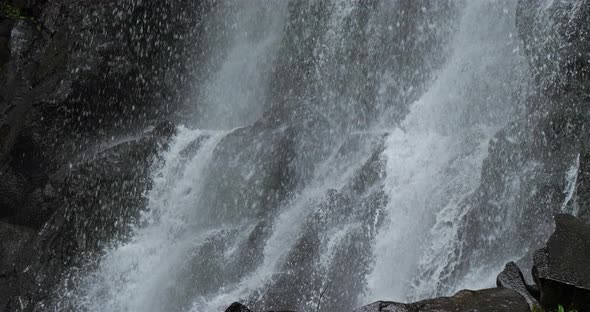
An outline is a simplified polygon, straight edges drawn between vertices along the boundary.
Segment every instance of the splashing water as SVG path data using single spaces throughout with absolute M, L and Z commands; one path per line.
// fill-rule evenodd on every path
M 77 306 L 88 311 L 219 311 L 235 300 L 242 300 L 255 308 L 339 311 L 378 299 L 406 301 L 438 294 L 449 294 L 462 287 L 486 286 L 495 272 L 479 271 L 477 281 L 466 276 L 444 284 L 456 263 L 457 243 L 463 224 L 459 221 L 471 208 L 465 201 L 477 188 L 489 140 L 518 110 L 514 93 L 523 74 L 513 20 L 515 1 L 395 1 L 376 4 L 343 0 L 321 3 L 294 1 L 250 1 L 233 6 L 224 37 L 230 38 L 210 62 L 210 76 L 199 94 L 200 128 L 229 130 L 191 130 L 181 127 L 169 149 L 163 152 L 164 165 L 153 173 L 154 186 L 149 195 L 149 206 L 129 241 L 108 250 L 95 271 L 86 275 L 73 296 Z M 224 13 L 212 16 L 223 19 Z
M 473 1 L 466 5 L 455 42 L 453 55 L 428 91 L 412 105 L 411 110 L 399 129 L 393 130 L 387 141 L 387 177 L 385 186 L 389 194 L 390 202 L 387 208 L 390 222 L 377 237 L 376 267 L 369 279 L 370 301 L 389 298 L 400 301 L 423 299 L 434 295 L 448 294 L 465 287 L 492 286 L 497 272 L 480 273 L 477 281 L 464 281 L 454 285 L 444 285 L 445 277 L 453 272 L 447 269 L 457 259 L 449 255 L 458 251 L 453 244 L 457 242 L 463 216 L 471 208 L 463 202 L 478 188 L 482 162 L 487 155 L 488 141 L 503 124 L 496 119 L 503 114 L 499 110 L 513 110 L 510 98 L 511 88 L 499 83 L 491 92 L 488 88 L 491 82 L 479 77 L 485 75 L 488 80 L 505 81 L 510 75 L 519 75 L 511 70 L 517 45 L 511 38 L 510 30 L 497 26 L 498 16 L 490 13 L 499 10 L 500 18 L 506 18 L 509 5 L 505 3 L 484 3 Z M 497 67 L 497 72 L 490 71 L 490 67 Z
M 149 196 L 149 211 L 142 218 L 145 226 L 137 230 L 131 241 L 112 250 L 101 260 L 100 267 L 89 279 L 85 296 L 81 299 L 80 306 L 93 311 L 162 311 L 166 309 L 162 296 L 166 287 L 175 287 L 176 280 L 172 272 L 201 240 L 195 238 L 206 237 L 216 230 L 193 228 L 190 222 L 193 207 L 200 195 L 200 187 L 207 175 L 207 165 L 219 140 L 223 137 L 223 133 L 187 129 L 181 128 L 168 153 L 165 154 L 165 166 L 153 174 L 155 185 Z M 197 155 L 191 158 L 182 154 L 193 141 L 201 139 Z

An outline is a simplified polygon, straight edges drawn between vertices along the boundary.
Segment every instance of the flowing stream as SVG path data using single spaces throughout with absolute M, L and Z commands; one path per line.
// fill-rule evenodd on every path
M 85 275 L 79 287 L 71 295 L 81 311 L 221 311 L 234 301 L 241 301 L 256 309 L 296 309 L 300 311 L 344 311 L 381 299 L 404 301 L 449 294 L 464 287 L 491 287 L 500 267 L 483 267 L 466 273 L 459 270 L 463 250 L 458 246 L 463 218 L 472 208 L 467 199 L 477 190 L 490 139 L 520 111 L 520 89 L 526 76 L 514 23 L 516 0 L 436 1 L 263 0 L 238 2 L 220 1 L 205 19 L 214 29 L 222 29 L 218 37 L 210 35 L 207 83 L 196 87 L 194 102 L 199 118 L 181 127 L 153 173 L 154 186 L 148 195 L 149 204 L 129 240 L 107 250 L 94 271 Z M 514 260 L 522 255 L 497 253 L 498 262 Z

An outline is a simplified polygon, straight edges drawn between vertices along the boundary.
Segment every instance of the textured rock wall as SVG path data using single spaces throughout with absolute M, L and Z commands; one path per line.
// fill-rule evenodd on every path
M 523 90 L 527 95 L 524 108 L 517 120 L 498 132 L 490 143 L 489 154 L 483 165 L 481 186 L 468 203 L 474 207 L 464 220 L 467 228 L 461 241 L 465 265 L 457 274 L 495 259 L 502 258 L 497 256 L 498 251 L 507 255 L 521 254 L 526 268 L 532 266 L 532 253 L 544 244 L 553 226 L 553 215 L 569 211 L 575 212 L 582 217 L 588 214 L 586 178 L 587 170 L 585 151 L 590 143 L 590 114 L 588 110 L 590 103 L 588 84 L 588 65 L 590 61 L 590 48 L 587 44 L 590 28 L 590 0 L 553 1 L 544 6 L 535 1 L 520 0 L 517 11 L 517 24 L 524 51 L 534 80 L 528 90 Z M 568 200 L 567 187 L 567 175 L 570 170 L 577 171 L 576 189 L 572 198 Z M 488 263 L 493 267 L 501 264 Z M 475 233 L 486 233 L 482 237 Z
M 0 2 L 0 260 L 0 311 L 41 309 L 56 289 L 64 269 L 82 261 L 85 254 L 96 252 L 115 237 L 124 237 L 129 222 L 137 216 L 138 209 L 144 206 L 144 192 L 150 187 L 149 174 L 151 166 L 157 165 L 156 151 L 165 147 L 166 140 L 175 130 L 166 120 L 176 120 L 193 82 L 198 79 L 198 55 L 204 54 L 199 39 L 203 30 L 202 17 L 213 7 L 205 1 L 73 1 L 16 0 Z

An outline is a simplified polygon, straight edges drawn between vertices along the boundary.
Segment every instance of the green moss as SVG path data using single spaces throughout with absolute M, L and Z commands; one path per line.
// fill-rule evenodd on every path
M 531 311 L 532 312 L 544 312 L 543 308 L 537 305 L 534 305 Z
M 537 305 L 536 305 L 532 308 L 531 312 L 547 312 L 543 308 Z M 557 309 L 553 311 L 560 312 L 566 312 L 566 309 L 565 309 L 563 305 L 558 305 Z M 569 310 L 567 312 L 579 312 L 576 310 Z
M 23 10 L 15 6 L 9 2 L 0 0 L 0 15 L 3 15 L 5 18 L 13 20 L 26 20 L 32 22 L 40 32 L 41 28 L 41 25 L 33 16 L 29 15 Z
M 28 19 L 29 17 L 25 15 L 23 11 L 17 7 L 13 5 L 8 2 L 0 2 L 0 11 L 5 17 L 9 19 L 20 20 Z

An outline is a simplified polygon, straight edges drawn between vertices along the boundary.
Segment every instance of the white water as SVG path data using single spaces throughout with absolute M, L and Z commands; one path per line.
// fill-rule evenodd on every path
M 575 201 L 576 187 L 577 185 L 578 175 L 580 164 L 580 156 L 579 153 L 573 163 L 567 171 L 565 177 L 565 188 L 564 192 L 565 198 L 560 209 L 562 213 L 568 213 L 577 216 L 579 213 L 579 207 Z
M 143 227 L 137 229 L 131 241 L 114 248 L 101 260 L 100 267 L 86 282 L 86 294 L 78 304 L 92 311 L 165 311 L 165 305 L 161 295 L 165 287 L 174 287 L 175 280 L 174 271 L 195 246 L 201 242 L 197 237 L 209 234 L 207 229 L 196 229 L 191 226 L 192 210 L 200 195 L 200 188 L 205 182 L 207 175 L 207 165 L 215 147 L 225 133 L 211 132 L 181 128 L 164 159 L 165 165 L 153 174 L 155 186 L 149 195 L 149 210 L 142 218 Z M 180 154 L 189 144 L 199 137 L 205 138 L 196 156 L 191 159 L 183 158 Z
M 245 1 L 220 1 L 217 9 L 218 19 L 228 19 L 225 23 L 224 37 L 227 41 L 219 48 L 210 48 L 210 52 L 213 56 L 206 69 L 213 71 L 207 82 L 202 86 L 195 86 L 201 90 L 202 96 L 196 100 L 196 104 L 200 107 L 199 126 L 206 128 L 226 129 L 254 122 L 260 117 L 268 94 L 266 86 L 271 73 L 271 69 L 283 31 L 285 20 L 287 1 Z
M 399 129 L 393 130 L 387 139 L 387 148 L 384 153 L 387 158 L 387 177 L 385 186 L 391 199 L 388 208 L 389 222 L 376 239 L 376 263 L 373 273 L 369 278 L 369 294 L 367 302 L 387 298 L 400 301 L 423 299 L 441 293 L 449 294 L 462 288 L 479 288 L 493 285 L 497 272 L 480 272 L 476 280 L 467 280 L 455 285 L 441 284 L 452 271 L 447 270 L 449 265 L 454 266 L 457 258 L 454 253 L 462 218 L 471 207 L 462 203 L 478 188 L 482 162 L 487 155 L 488 142 L 503 123 L 496 121 L 498 110 L 513 110 L 509 103 L 511 88 L 503 84 L 511 74 L 518 47 L 511 37 L 510 26 L 498 25 L 500 14 L 508 12 L 510 5 L 505 3 L 506 7 L 498 7 L 501 3 L 471 1 L 465 6 L 458 34 L 455 39 L 453 55 L 426 94 L 413 104 L 410 112 Z M 495 86 L 490 92 L 490 84 Z
M 340 219 L 316 207 L 329 200 L 328 191 L 350 192 L 350 185 L 374 150 L 372 144 L 362 144 L 344 157 L 337 153 L 351 134 L 342 134 L 331 156 L 321 161 L 303 188 L 278 207 L 267 207 L 278 212 L 269 216 L 268 236 L 264 238 L 261 263 L 250 271 L 236 277 L 226 275 L 240 245 L 247 242 L 258 220 L 207 226 L 200 213 L 207 210 L 201 192 L 210 179 L 210 167 L 218 145 L 230 131 L 189 130 L 181 127 L 169 150 L 164 153 L 164 166 L 153 174 L 154 188 L 149 194 L 149 205 L 141 226 L 136 228 L 131 241 L 115 247 L 101 259 L 97 270 L 85 278 L 76 297 L 77 305 L 90 311 L 220 311 L 235 300 L 259 301 L 282 273 L 291 253 L 309 225 L 323 213 L 336 220 L 317 233 L 319 251 L 310 275 L 321 274 L 320 290 L 332 287 L 329 278 L 351 246 L 369 245 L 373 247 L 366 278 L 366 292 L 350 286 L 356 293 L 345 293 L 350 289 L 342 289 L 339 295 L 358 299 L 357 304 L 383 299 L 403 301 L 422 298 L 441 292 L 446 294 L 463 287 L 490 286 L 497 272 L 477 272 L 476 279 L 467 278 L 453 285 L 439 284 L 450 273 L 444 269 L 455 266 L 453 255 L 461 226 L 458 222 L 471 207 L 462 203 L 478 187 L 482 163 L 487 154 L 488 143 L 495 131 L 505 124 L 515 110 L 511 94 L 517 86 L 519 53 L 517 39 L 512 36 L 514 1 L 464 1 L 458 30 L 451 41 L 452 54 L 423 95 L 414 103 L 400 126 L 380 123 L 367 130 L 365 134 L 373 139 L 386 132 L 381 159 L 385 161 L 381 174 L 385 179 L 358 197 L 367 197 L 380 188 L 386 193 L 388 203 L 376 213 L 385 218 L 384 224 L 377 232 L 378 220 L 362 220 L 349 212 Z M 272 69 L 269 64 L 275 58 L 286 21 L 286 5 L 271 1 L 276 13 L 264 8 L 265 2 L 248 2 L 252 7 L 237 5 L 238 14 L 221 65 L 204 86 L 203 117 L 198 126 L 219 129 L 247 125 L 260 117 L 267 94 L 266 88 Z M 342 44 L 341 24 L 352 14 L 355 1 L 336 1 L 337 14 L 330 16 L 327 33 L 318 50 L 336 52 L 340 50 L 322 46 Z M 320 291 L 309 288 L 309 300 L 298 305 L 309 312 L 316 306 Z M 203 140 L 195 154 L 182 152 L 199 137 Z M 218 241 L 221 251 L 210 254 L 202 251 Z M 396 83 L 385 76 L 378 82 L 381 89 Z M 324 68 L 322 63 L 331 55 L 320 55 L 318 69 Z M 367 241 L 348 243 L 351 237 L 364 237 Z M 355 202 L 354 213 L 365 207 Z M 316 77 L 332 77 L 318 71 Z M 268 142 L 249 142 L 254 145 Z M 246 173 L 255 169 L 243 168 Z

